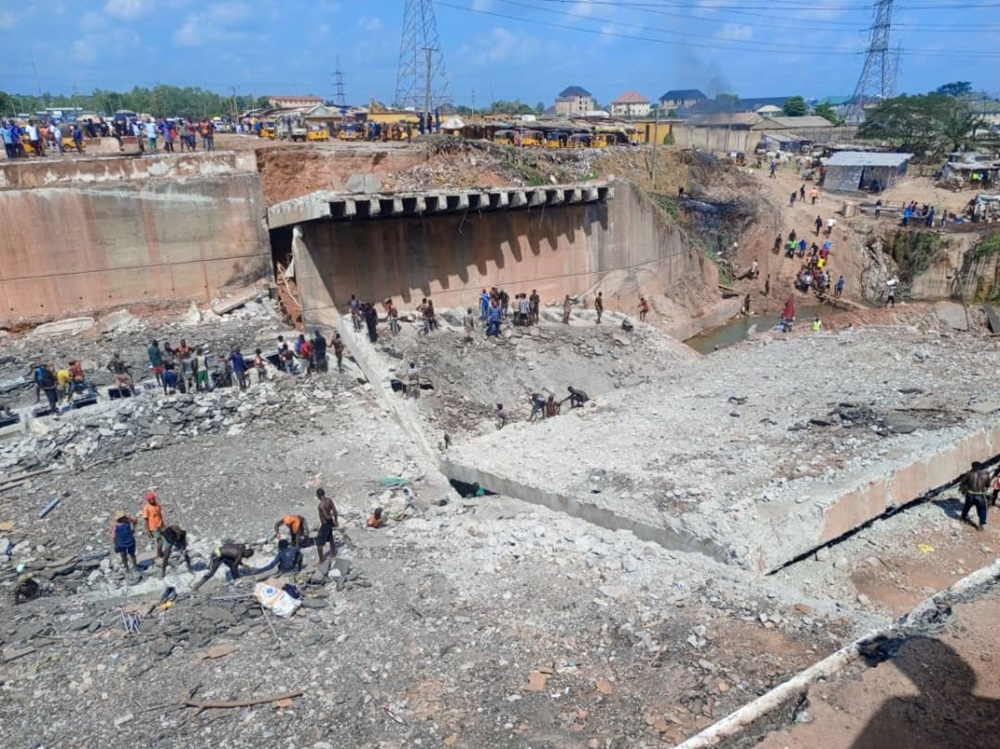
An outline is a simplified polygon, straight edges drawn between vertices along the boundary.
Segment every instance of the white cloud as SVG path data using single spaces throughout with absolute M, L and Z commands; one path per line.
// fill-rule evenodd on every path
M 464 47 L 458 51 L 458 56 L 463 59 L 471 59 L 475 65 L 494 65 L 498 63 L 523 61 L 530 57 L 537 47 L 536 40 L 532 37 L 510 31 L 502 27 L 494 27 L 488 35 L 481 35 L 475 38 L 470 46 Z
M 381 19 L 377 17 L 365 16 L 361 16 L 358 21 L 357 24 L 358 29 L 365 32 L 375 32 L 381 30 L 383 27 L 383 23 Z
M 14 12 L 7 10 L 0 10 L 0 30 L 8 30 L 13 28 L 17 21 L 17 17 Z
M 574 17 L 587 17 L 592 15 L 595 6 L 591 0 L 581 0 L 575 2 L 568 12 L 568 15 Z
M 93 11 L 87 11 L 81 20 L 80 27 L 84 32 L 94 32 L 106 29 L 109 23 L 107 16 L 99 12 Z
M 156 0 L 107 0 L 104 9 L 107 14 L 114 17 L 126 20 L 132 20 L 148 14 L 153 11 L 156 5 Z
M 473 11 L 484 11 L 490 9 L 492 6 L 492 0 L 473 0 L 472 7 Z
M 173 38 L 176 43 L 183 46 L 197 46 L 213 42 L 238 39 L 245 36 L 230 28 L 251 16 L 251 7 L 246 3 L 235 0 L 210 5 L 205 11 L 190 14 L 174 33 Z
M 71 55 L 74 62 L 81 64 L 92 64 L 100 59 L 121 58 L 132 52 L 142 42 L 138 33 L 131 29 L 116 28 L 105 32 L 89 33 L 74 41 L 71 48 Z
M 717 38 L 727 40 L 750 40 L 753 36 L 753 27 L 748 25 L 735 23 L 726 23 L 713 35 Z

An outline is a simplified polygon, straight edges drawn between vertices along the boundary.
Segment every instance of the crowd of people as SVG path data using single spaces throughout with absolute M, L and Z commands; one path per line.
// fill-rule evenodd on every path
M 337 544 L 333 530 L 339 527 L 339 514 L 332 499 L 322 487 L 316 490 L 319 529 L 314 539 L 310 537 L 307 521 L 302 515 L 288 514 L 275 523 L 273 539 L 278 540 L 277 553 L 269 564 L 256 568 L 241 569 L 255 553 L 250 544 L 227 542 L 215 548 L 210 556 L 207 571 L 191 588 L 196 591 L 224 565 L 228 570 L 230 579 L 235 579 L 241 575 L 263 575 L 275 570 L 279 576 L 300 571 L 303 566 L 302 548 L 311 543 L 316 547 L 320 565 L 327 558 L 336 558 Z M 111 529 L 112 545 L 126 574 L 141 576 L 136 554 L 136 532 L 140 525 L 155 547 L 156 552 L 155 563 L 159 564 L 161 578 L 165 577 L 171 557 L 176 553 L 184 562 L 189 573 L 195 572 L 189 553 L 187 530 L 176 524 L 168 524 L 164 518 L 164 508 L 156 494 L 151 491 L 146 493 L 141 512 L 134 516 L 121 509 L 113 514 Z M 288 539 L 282 537 L 283 531 L 287 531 Z
M 5 122 L 0 121 L 0 138 L 3 142 L 7 158 L 12 159 L 27 158 L 31 156 L 44 157 L 50 151 L 62 154 L 67 146 L 71 147 L 82 154 L 84 149 L 83 143 L 86 133 L 94 129 L 91 125 L 88 131 L 78 123 L 62 125 L 56 122 L 38 121 L 29 119 L 25 125 L 20 125 L 12 119 Z

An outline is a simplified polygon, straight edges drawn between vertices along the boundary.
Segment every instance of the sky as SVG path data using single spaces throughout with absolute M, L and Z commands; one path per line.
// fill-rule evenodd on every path
M 851 94 L 862 69 L 873 10 L 864 0 L 437 0 L 433 5 L 439 39 L 435 54 L 444 64 L 451 101 L 479 106 L 498 99 L 550 104 L 569 85 L 583 86 L 605 105 L 624 91 L 637 90 L 653 101 L 670 89 L 698 88 L 711 97 L 723 91 L 749 97 L 800 95 L 810 98 Z M 333 1 L 329 0 L 19 0 L 0 7 L 0 48 L 5 50 L 0 89 L 12 93 L 65 93 L 169 84 L 245 94 L 310 94 L 333 100 L 338 59 L 348 103 L 394 100 L 406 0 Z M 892 19 L 891 46 L 901 48 L 895 92 L 921 93 L 953 80 L 971 80 L 975 89 L 1000 94 L 1000 0 L 909 0 L 898 5 Z

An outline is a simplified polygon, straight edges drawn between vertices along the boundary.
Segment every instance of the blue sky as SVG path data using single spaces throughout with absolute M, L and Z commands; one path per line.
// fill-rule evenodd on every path
M 435 5 L 440 42 L 453 101 L 481 105 L 495 98 L 548 103 L 569 84 L 585 86 L 604 104 L 625 90 L 636 89 L 652 99 L 672 88 L 699 88 L 707 94 L 735 92 L 746 97 L 799 94 L 809 97 L 851 93 L 861 68 L 871 10 L 865 0 L 438 0 Z M 393 100 L 405 0 L 332 1 L 328 0 L 55 0 L 31 2 L 8 0 L 0 11 L 0 46 L 5 50 L 0 89 L 15 93 L 90 91 L 97 87 L 118 90 L 158 84 L 195 85 L 223 92 L 309 94 L 333 98 L 336 57 L 340 57 L 349 102 L 362 104 L 370 98 Z M 1000 94 L 1000 0 L 913 0 L 897 4 L 892 44 L 903 47 L 896 91 L 922 92 L 952 80 L 971 80 L 976 88 Z

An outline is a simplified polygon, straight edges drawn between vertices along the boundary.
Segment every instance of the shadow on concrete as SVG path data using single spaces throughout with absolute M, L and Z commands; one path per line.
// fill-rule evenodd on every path
M 586 260 L 595 231 L 607 232 L 610 226 L 607 204 L 586 204 L 479 213 L 475 212 L 349 222 L 313 222 L 306 225 L 306 241 L 326 290 L 337 307 L 344 310 L 352 293 L 362 300 L 380 300 L 388 297 L 401 298 L 407 306 L 422 296 L 474 288 L 484 285 L 504 285 L 517 291 L 531 281 L 525 279 L 593 270 Z M 576 253 L 548 268 L 549 255 Z M 529 264 L 522 273 L 506 267 L 510 265 Z
M 976 672 L 954 649 L 939 640 L 927 637 L 913 637 L 882 642 L 865 656 L 871 665 L 886 662 L 904 674 L 920 692 L 915 696 L 904 694 L 889 698 L 881 705 L 852 745 L 851 749 L 994 749 L 1000 745 L 1000 700 L 977 696 L 974 692 L 977 682 Z M 903 692 L 910 692 L 908 685 L 904 685 Z
M 964 504 L 962 500 L 951 498 L 938 499 L 933 501 L 933 504 L 939 508 L 949 517 L 956 520 L 960 520 L 962 511 Z

